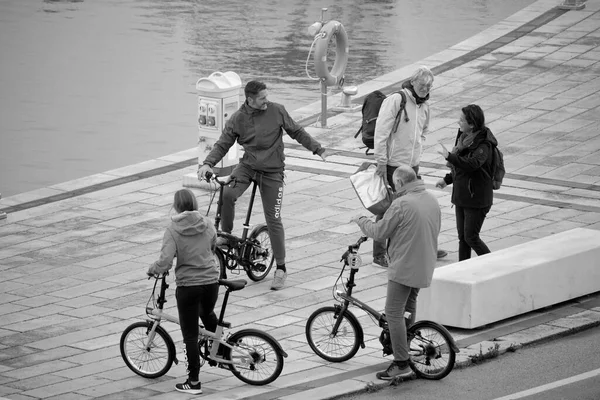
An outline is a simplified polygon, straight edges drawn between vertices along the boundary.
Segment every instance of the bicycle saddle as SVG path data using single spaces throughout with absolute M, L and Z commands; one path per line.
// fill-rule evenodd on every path
M 241 279 L 231 280 L 219 279 L 219 284 L 227 287 L 230 291 L 235 291 L 243 289 L 246 285 L 248 281 Z

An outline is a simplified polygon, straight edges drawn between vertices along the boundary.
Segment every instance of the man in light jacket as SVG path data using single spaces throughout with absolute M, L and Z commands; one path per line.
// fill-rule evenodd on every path
M 434 76 L 429 68 L 422 66 L 401 86 L 406 99 L 405 111 L 399 116 L 400 120 L 395 131 L 393 131 L 394 123 L 401 106 L 402 96 L 398 93 L 391 94 L 383 101 L 378 116 L 375 128 L 374 143 L 375 160 L 377 161 L 377 173 L 395 190 L 392 178 L 395 169 L 400 165 L 405 164 L 413 168 L 419 178 L 419 165 L 423 149 L 423 143 L 429 128 L 430 112 L 428 100 L 430 91 L 433 85 Z M 373 255 L 374 263 L 384 267 L 388 266 L 386 255 L 386 242 L 375 240 L 373 244 Z M 438 258 L 446 257 L 447 252 L 440 249 L 437 254 Z
M 405 377 L 413 374 L 408 364 L 409 352 L 406 334 L 408 325 L 415 323 L 416 303 L 419 290 L 430 286 L 437 258 L 437 240 L 441 225 L 441 211 L 436 197 L 427 191 L 423 181 L 417 178 L 414 169 L 407 165 L 399 165 L 394 171 L 392 179 L 396 189 L 393 202 L 381 219 L 375 222 L 364 216 L 353 217 L 352 221 L 358 224 L 363 234 L 376 240 L 389 240 L 388 252 L 390 259 L 385 310 L 389 327 L 394 359 L 386 371 L 376 373 L 377 379 L 390 380 L 396 377 Z M 405 312 L 411 313 L 405 322 Z

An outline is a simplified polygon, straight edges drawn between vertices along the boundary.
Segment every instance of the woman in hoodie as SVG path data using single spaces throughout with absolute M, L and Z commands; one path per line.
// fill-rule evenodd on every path
M 184 383 L 176 384 L 176 391 L 192 394 L 202 394 L 199 378 L 200 363 L 198 345 L 198 316 L 207 330 L 215 332 L 218 321 L 214 309 L 218 296 L 219 286 L 219 270 L 213 254 L 216 244 L 216 233 L 213 222 L 199 213 L 196 198 L 190 190 L 182 189 L 175 192 L 173 207 L 177 214 L 172 217 L 171 222 L 164 235 L 160 257 L 148 270 L 149 275 L 164 273 L 172 267 L 173 259 L 177 258 L 175 267 L 176 297 L 179 319 L 188 365 L 188 379 Z
M 440 188 L 453 184 L 451 200 L 455 207 L 456 220 L 459 242 L 459 261 L 470 259 L 472 249 L 479 255 L 488 254 L 490 250 L 480 237 L 480 232 L 485 218 L 493 203 L 492 161 L 493 147 L 498 145 L 496 138 L 485 124 L 484 113 L 479 106 L 472 104 L 462 108 L 458 123 L 459 128 L 454 148 L 449 152 L 442 143 L 440 153 L 446 160 L 451 172 L 437 182 L 436 186 Z

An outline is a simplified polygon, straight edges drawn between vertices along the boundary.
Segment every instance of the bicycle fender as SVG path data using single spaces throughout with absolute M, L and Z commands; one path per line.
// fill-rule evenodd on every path
M 167 346 L 170 348 L 174 355 L 174 365 L 178 365 L 179 361 L 177 357 L 176 347 L 171 337 L 165 329 L 160 325 L 156 326 L 156 331 L 162 331 L 164 337 L 171 339 L 167 342 Z M 154 322 L 151 320 L 147 320 L 148 328 L 150 330 Z
M 248 334 L 259 333 L 264 335 L 271 339 L 274 342 L 278 349 L 280 351 L 284 358 L 288 358 L 288 355 L 284 350 L 280 344 L 273 336 L 266 332 L 261 330 L 249 328 L 250 329 L 244 329 L 236 332 L 232 334 L 229 340 L 233 340 L 238 335 L 247 333 Z
M 354 323 L 357 328 L 357 333 L 361 348 L 363 349 L 366 347 L 364 343 L 364 333 L 362 327 L 357 318 L 351 311 L 347 309 L 345 312 L 345 314 L 348 318 L 350 320 Z
M 256 237 L 256 233 L 260 228 L 261 230 L 262 226 L 266 226 L 266 224 L 263 223 L 255 225 L 247 237 L 252 238 Z
M 459 353 L 460 351 L 459 347 L 458 347 L 456 342 L 450 332 L 442 325 L 436 322 L 428 320 L 421 320 L 416 322 L 408 329 L 410 329 L 414 327 L 418 327 L 419 324 L 423 322 L 429 323 L 435 325 L 438 329 L 446 334 L 447 334 L 450 339 L 450 344 L 452 349 L 455 353 Z

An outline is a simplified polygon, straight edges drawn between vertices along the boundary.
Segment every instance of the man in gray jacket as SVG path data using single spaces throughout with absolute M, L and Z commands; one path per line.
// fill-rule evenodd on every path
M 375 222 L 364 216 L 353 217 L 352 221 L 357 223 L 365 235 L 376 240 L 389 240 L 388 252 L 390 260 L 388 271 L 388 280 L 385 310 L 389 327 L 394 359 L 386 371 L 378 372 L 377 379 L 390 380 L 396 377 L 404 377 L 413 374 L 408 363 L 409 357 L 406 333 L 407 326 L 415 322 L 417 296 L 420 288 L 425 288 L 430 286 L 437 257 L 437 240 L 441 225 L 441 211 L 436 197 L 427 191 L 423 181 L 417 178 L 414 169 L 407 165 L 400 165 L 395 170 L 392 177 L 396 190 L 392 204 L 381 219 Z M 411 313 L 405 321 L 405 312 Z

